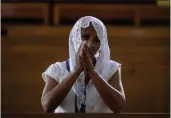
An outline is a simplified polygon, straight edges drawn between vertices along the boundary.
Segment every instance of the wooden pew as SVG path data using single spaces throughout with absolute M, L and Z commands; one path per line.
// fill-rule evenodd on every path
M 63 19 L 71 20 L 75 20 L 75 21 L 81 17 L 88 15 L 89 16 L 94 16 L 100 19 L 111 20 L 121 20 L 128 19 L 133 21 L 136 26 L 138 26 L 140 25 L 142 20 L 146 19 L 147 20 L 169 20 L 169 6 L 166 6 L 162 7 L 162 6 L 143 4 L 144 5 L 138 4 L 96 4 L 83 4 L 79 3 L 71 4 L 59 3 L 54 6 L 54 24 L 56 25 L 60 24 L 60 20 Z
M 86 117 L 91 118 L 114 118 L 112 117 L 117 118 L 169 118 L 169 113 L 131 113 L 115 114 L 105 114 L 101 113 L 97 114 L 73 114 L 69 113 L 67 114 L 2 114 L 2 117 L 5 118 L 24 118 L 22 117 L 27 118 L 59 118 L 57 117 L 62 118 L 69 118 L 67 117 L 74 118 L 88 118 Z
M 35 18 L 43 19 L 44 25 L 48 25 L 49 21 L 49 15 L 48 17 L 49 12 L 48 3 L 2 3 L 1 6 L 2 11 L 1 13 L 1 17 L 3 18 L 14 19 L 12 18 L 23 19 L 28 19 L 26 18 L 33 19 L 37 19 Z M 7 25 L 9 24 L 5 24 L 2 22 L 3 25 Z

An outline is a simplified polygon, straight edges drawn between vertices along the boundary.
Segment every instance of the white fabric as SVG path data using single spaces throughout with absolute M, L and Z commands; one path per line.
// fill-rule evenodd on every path
M 110 78 L 107 75 L 107 74 L 110 70 L 110 60 L 109 62 L 110 56 L 110 52 L 108 44 L 107 33 L 106 28 L 102 22 L 98 19 L 94 17 L 90 16 L 86 16 L 81 18 L 80 18 L 73 27 L 70 34 L 69 39 L 69 55 L 70 67 L 71 71 L 74 69 L 75 65 L 75 56 L 82 42 L 81 37 L 81 28 L 86 28 L 90 25 L 90 21 L 91 22 L 96 31 L 98 37 L 100 41 L 100 53 L 95 55 L 98 55 L 96 64 L 95 69 L 102 77 L 102 78 L 106 80 Z M 80 75 L 75 83 L 72 88 L 78 98 L 77 103 L 79 110 L 81 107 L 81 103 L 85 104 L 85 99 L 84 94 L 85 86 L 84 79 L 85 77 L 84 72 L 80 74 Z M 89 99 L 88 103 L 92 103 L 92 108 L 93 106 L 93 99 Z M 97 96 L 95 91 L 93 96 Z M 88 89 L 87 87 L 86 90 Z M 90 81 L 91 83 L 91 80 Z
M 98 19 L 94 17 L 90 16 L 87 16 L 80 18 L 73 27 L 70 33 L 69 40 L 69 56 L 70 70 L 73 71 L 76 62 L 75 61 L 75 56 L 79 48 L 82 41 L 81 38 L 81 28 L 87 28 L 91 22 L 96 31 L 98 37 L 100 41 L 100 50 L 97 52 L 96 57 L 97 62 L 96 63 L 95 69 L 102 78 L 106 81 L 108 81 L 115 71 L 120 64 L 110 60 L 110 52 L 108 44 L 107 33 L 106 28 L 102 22 Z M 77 96 L 77 105 L 80 110 L 80 108 L 82 103 L 87 105 L 86 106 L 86 112 L 93 112 L 93 111 L 97 105 L 101 105 L 97 102 L 100 102 L 100 96 L 95 87 L 94 87 L 91 82 L 91 78 L 86 88 L 85 88 L 84 77 L 85 77 L 84 72 L 82 72 L 75 83 L 74 84 L 72 88 L 73 94 L 74 92 Z M 66 71 L 65 64 L 57 62 L 56 64 L 52 64 L 43 75 L 44 81 L 46 78 L 46 74 L 50 75 L 51 76 L 57 81 L 60 83 L 61 80 L 65 78 L 68 74 Z M 70 99 L 68 99 L 68 101 L 72 100 L 70 104 L 69 102 L 68 105 L 73 103 L 74 100 Z M 86 99 L 84 96 L 84 91 L 86 89 Z M 104 104 L 101 99 L 102 106 L 105 108 L 104 105 L 106 104 Z M 69 110 L 64 109 L 67 111 Z M 98 109 L 100 108 L 99 106 Z
M 91 83 L 86 87 L 88 88 L 86 94 L 87 99 L 86 100 L 86 112 L 89 113 L 93 112 L 100 113 L 108 113 L 112 112 L 108 107 L 100 96 L 92 83 Z M 52 77 L 54 79 L 59 83 L 66 77 L 70 74 L 69 73 L 67 70 L 66 66 L 66 62 L 65 61 L 63 62 L 57 62 L 49 66 L 46 70 L 46 71 L 42 73 L 43 80 L 46 82 L 47 78 L 46 77 L 47 75 Z M 75 111 L 75 94 L 73 90 L 71 89 L 70 91 L 58 108 L 56 108 L 55 113 L 62 113 L 67 112 L 74 113 Z M 109 77 L 113 77 L 111 76 L 118 70 L 116 69 L 121 69 L 121 64 L 114 61 L 110 60 L 111 65 L 110 70 L 108 74 Z M 91 101 L 93 102 L 88 102 Z M 93 105 L 91 104 L 94 103 Z

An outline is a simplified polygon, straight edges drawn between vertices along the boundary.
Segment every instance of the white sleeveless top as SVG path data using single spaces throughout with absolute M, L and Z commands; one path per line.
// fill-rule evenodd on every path
M 66 61 L 63 62 L 57 62 L 53 64 L 52 64 L 47 68 L 45 72 L 42 73 L 42 77 L 45 82 L 46 82 L 47 78 L 46 75 L 50 76 L 51 77 L 57 81 L 59 84 L 63 79 L 69 75 L 69 73 L 66 66 Z M 103 113 L 112 113 L 112 112 L 108 107 L 100 96 L 94 96 L 92 96 L 96 94 L 90 94 L 93 92 L 91 91 L 96 92 L 98 93 L 93 84 L 91 83 L 89 83 L 90 85 L 86 87 L 89 87 L 89 89 L 87 89 L 86 97 L 87 99 L 93 97 L 95 98 L 96 97 L 96 100 L 95 107 L 91 108 L 87 107 L 90 105 L 87 105 L 92 103 L 90 103 L 86 104 L 86 113 L 96 112 Z M 73 90 L 71 89 L 68 94 L 65 98 L 60 105 L 60 106 L 55 109 L 55 113 L 65 113 L 63 112 L 75 113 L 75 94 Z M 110 70 L 111 70 L 109 73 L 109 77 L 113 77 L 111 76 L 118 70 L 116 69 L 121 69 L 121 64 L 111 60 L 111 66 Z

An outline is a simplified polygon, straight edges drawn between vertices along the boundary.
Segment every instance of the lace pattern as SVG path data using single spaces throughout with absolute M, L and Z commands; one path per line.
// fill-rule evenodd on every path
M 75 56 L 77 52 L 82 41 L 81 38 L 81 28 L 86 28 L 90 25 L 90 21 L 91 22 L 97 33 L 98 38 L 99 38 L 101 43 L 100 50 L 96 53 L 96 57 L 97 61 L 96 64 L 95 69 L 102 78 L 106 81 L 109 79 L 109 75 L 108 74 L 110 71 L 111 64 L 110 59 L 110 52 L 108 44 L 107 33 L 105 25 L 98 19 L 94 17 L 90 16 L 86 16 L 81 18 L 80 18 L 73 27 L 70 33 L 69 40 L 69 53 L 70 59 L 69 57 L 70 67 L 71 72 L 74 68 L 75 64 Z M 82 72 L 75 83 L 72 88 L 73 90 L 77 96 L 78 100 L 77 99 L 77 103 L 79 110 L 81 107 L 81 103 L 86 104 L 86 109 L 93 109 L 96 103 L 97 99 L 99 95 L 95 87 L 93 86 L 87 85 L 86 89 L 85 86 L 84 79 L 85 77 L 84 72 Z M 85 100 L 84 93 L 85 88 L 88 93 L 86 94 L 90 94 L 94 97 L 92 97 Z M 89 83 L 91 83 L 90 81 Z

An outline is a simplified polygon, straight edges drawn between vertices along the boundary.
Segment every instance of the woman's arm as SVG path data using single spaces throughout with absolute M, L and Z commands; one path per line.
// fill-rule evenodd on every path
M 47 112 L 52 112 L 59 106 L 66 96 L 72 87 L 78 77 L 83 70 L 83 66 L 80 58 L 80 53 L 82 49 L 83 43 L 81 43 L 81 45 L 78 50 L 76 54 L 76 62 L 75 66 L 74 71 L 70 72 L 69 76 L 66 77 L 61 83 L 57 83 L 54 79 L 48 76 L 48 78 L 45 86 L 43 92 L 41 100 L 41 105 L 42 103 L 43 109 Z
M 118 113 L 121 111 L 124 106 L 126 102 L 124 91 L 122 86 L 121 79 L 119 72 L 119 70 L 117 70 L 109 81 L 107 82 L 104 80 L 103 79 L 94 69 L 90 69 L 92 70 L 89 70 L 89 75 L 92 80 L 93 83 L 100 95 L 107 105 L 113 112 Z
M 111 77 L 109 82 L 107 82 L 96 72 L 92 63 L 91 55 L 89 53 L 86 46 L 85 47 L 83 50 L 83 55 L 81 57 L 84 67 L 84 71 L 88 73 L 90 77 L 91 78 L 94 85 L 101 96 L 102 98 L 110 109 L 114 112 L 117 113 L 121 111 L 126 102 L 126 101 L 125 97 L 124 92 L 121 81 L 121 77 L 119 73 L 120 69 L 119 69 L 114 73 L 113 77 Z
M 69 76 L 65 77 L 67 78 L 62 81 L 62 82 L 58 84 L 54 79 L 49 76 L 48 77 L 47 81 L 42 94 L 41 101 L 42 106 L 45 112 L 52 112 L 59 106 L 66 96 L 72 87 L 79 75 L 80 75 L 80 71 L 74 71 L 69 74 Z

